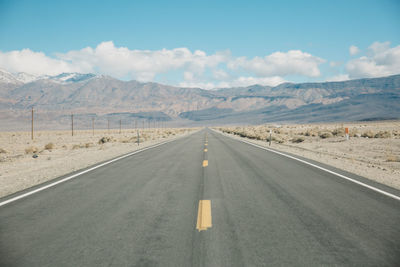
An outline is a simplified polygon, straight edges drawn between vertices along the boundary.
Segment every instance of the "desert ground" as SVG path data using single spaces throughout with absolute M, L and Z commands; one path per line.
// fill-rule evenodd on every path
M 94 133 L 90 130 L 82 130 L 74 131 L 74 136 L 72 136 L 71 131 L 40 131 L 34 133 L 34 138 L 32 141 L 30 132 L 0 132 L 0 197 L 6 196 L 16 192 L 33 186 L 63 175 L 124 154 L 164 141 L 188 134 L 196 130 L 195 128 L 169 128 L 165 129 L 140 129 L 140 144 L 137 143 L 137 130 L 133 129 L 129 130 L 125 129 L 120 134 L 118 130 L 95 130 Z
M 264 125 L 239 127 L 220 127 L 214 128 L 237 138 L 245 138 L 252 142 L 265 146 L 269 146 L 269 131 L 272 130 L 271 141 L 271 148 L 301 156 L 342 169 L 395 188 L 400 189 L 400 121 L 380 121 L 374 122 L 333 123 L 319 124 Z M 345 128 L 349 129 L 349 140 L 347 140 L 345 133 Z

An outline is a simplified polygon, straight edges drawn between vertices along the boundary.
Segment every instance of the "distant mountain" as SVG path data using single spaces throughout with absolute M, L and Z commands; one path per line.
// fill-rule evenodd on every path
M 338 82 L 308 83 L 285 83 L 275 87 L 256 85 L 247 87 L 227 88 L 216 90 L 206 90 L 198 88 L 184 88 L 152 83 L 143 83 L 135 81 L 123 81 L 107 76 L 91 74 L 65 73 L 55 76 L 45 76 L 37 77 L 27 74 L 13 74 L 0 70 L 0 120 L 5 128 L 18 118 L 26 117 L 27 111 L 33 106 L 47 116 L 48 120 L 56 120 L 72 112 L 76 114 L 90 114 L 100 118 L 121 116 L 127 119 L 148 119 L 174 121 L 182 125 L 240 123 L 340 121 L 400 118 L 400 75 L 379 78 L 354 80 Z
M 11 73 L 4 70 L 0 69 L 0 84 L 2 83 L 15 84 L 19 84 L 23 83 L 24 84 L 33 82 L 39 80 L 50 80 L 56 82 L 65 84 L 68 83 L 73 83 L 85 81 L 92 78 L 97 76 L 95 74 L 67 73 L 63 73 L 58 75 L 52 76 L 47 75 L 41 76 L 37 76 L 29 74 L 23 72 L 15 73 Z

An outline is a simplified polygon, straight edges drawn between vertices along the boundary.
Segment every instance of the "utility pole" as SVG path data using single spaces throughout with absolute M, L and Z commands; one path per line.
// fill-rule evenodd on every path
M 32 106 L 31 115 L 31 138 L 33 141 L 34 137 L 34 110 Z
M 94 136 L 94 120 L 95 120 L 93 116 L 92 121 L 92 136 Z
M 139 130 L 137 130 L 137 139 L 138 147 L 140 144 L 140 137 Z
M 71 126 L 72 136 L 74 136 L 74 124 L 73 117 L 73 113 L 71 113 Z

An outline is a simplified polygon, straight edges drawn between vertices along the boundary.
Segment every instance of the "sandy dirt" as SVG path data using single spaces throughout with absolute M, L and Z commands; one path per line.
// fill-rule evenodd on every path
M 272 141 L 271 148 L 301 156 L 307 158 L 339 168 L 395 188 L 400 189 L 400 121 L 388 121 L 386 122 L 375 122 L 316 124 L 292 125 L 268 125 L 237 127 L 218 127 L 217 130 L 220 130 L 237 138 L 245 138 L 252 142 L 268 147 L 269 135 L 269 130 L 272 130 Z M 345 135 L 345 128 L 349 128 L 349 141 Z
M 137 130 L 131 130 L 115 131 L 99 130 L 95 131 L 93 136 L 92 131 L 75 131 L 72 137 L 70 131 L 44 131 L 36 132 L 33 140 L 31 140 L 31 132 L 0 132 L 0 197 L 8 195 L 69 173 L 118 156 L 158 143 L 188 134 L 197 129 L 194 128 L 171 128 L 167 129 L 150 129 L 140 130 L 140 145 L 137 144 Z

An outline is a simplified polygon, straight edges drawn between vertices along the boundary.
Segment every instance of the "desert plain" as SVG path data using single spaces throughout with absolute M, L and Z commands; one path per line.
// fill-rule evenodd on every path
M 228 134 L 236 138 L 243 138 L 263 146 L 269 147 L 269 139 L 271 135 L 271 148 L 310 159 L 353 173 L 389 186 L 395 188 L 400 189 L 400 121 L 381 121 L 338 123 L 292 124 L 284 125 L 270 124 L 254 126 L 242 126 L 220 127 L 214 128 L 224 133 Z M 347 139 L 345 131 L 348 127 L 349 139 Z M 270 136 L 270 129 L 272 132 Z

